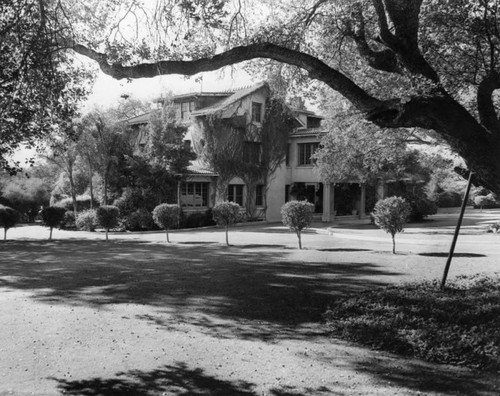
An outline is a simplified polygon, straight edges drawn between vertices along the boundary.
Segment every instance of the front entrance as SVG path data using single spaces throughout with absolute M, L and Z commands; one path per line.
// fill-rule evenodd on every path
M 323 213 L 323 183 L 294 183 L 290 189 L 290 198 L 298 200 L 306 200 L 309 202 L 314 204 L 315 209 L 315 213 Z
M 360 212 L 361 194 L 361 188 L 359 184 L 351 183 L 340 183 L 335 185 L 334 192 L 335 201 L 334 202 L 334 209 L 337 216 L 349 216 L 356 215 Z

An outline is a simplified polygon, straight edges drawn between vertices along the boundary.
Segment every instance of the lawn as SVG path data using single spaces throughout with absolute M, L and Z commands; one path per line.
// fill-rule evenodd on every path
M 108 243 L 102 234 L 54 231 L 55 242 L 44 241 L 46 230 L 39 228 L 9 230 L 10 241 L 0 244 L 0 314 L 4 321 L 0 329 L 1 354 L 10 358 L 0 360 L 0 392 L 47 394 L 100 395 L 115 394 L 235 395 L 420 394 L 444 394 L 482 395 L 499 393 L 497 376 L 454 366 L 444 366 L 381 352 L 332 338 L 323 321 L 323 314 L 332 303 L 365 291 L 404 281 L 437 278 L 442 271 L 443 257 L 428 254 L 445 252 L 446 242 L 438 246 L 436 234 L 429 235 L 435 245 L 421 245 L 411 230 L 401 237 L 398 256 L 390 254 L 391 239 L 373 229 L 371 239 L 355 239 L 308 231 L 303 236 L 304 251 L 296 250 L 296 236 L 277 226 L 256 226 L 233 229 L 229 239 L 234 246 L 224 247 L 224 231 L 172 232 L 170 246 L 164 242 L 164 233 L 111 235 Z M 464 236 L 459 257 L 454 261 L 450 275 L 452 279 L 460 273 L 495 272 L 499 257 L 498 251 L 483 249 L 482 244 L 497 236 Z

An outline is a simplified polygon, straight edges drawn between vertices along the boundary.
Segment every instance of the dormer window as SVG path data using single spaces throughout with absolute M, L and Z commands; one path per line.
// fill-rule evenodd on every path
M 252 121 L 255 122 L 261 123 L 262 121 L 262 103 L 254 102 L 252 102 Z
M 307 120 L 307 128 L 320 128 L 321 124 L 321 119 L 316 117 L 309 117 L 308 115 Z

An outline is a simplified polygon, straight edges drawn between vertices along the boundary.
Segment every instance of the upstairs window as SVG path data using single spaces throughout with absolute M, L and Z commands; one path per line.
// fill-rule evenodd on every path
M 307 117 L 307 128 L 320 128 L 321 126 L 321 119 L 316 117 Z
M 255 164 L 259 162 L 260 161 L 261 149 L 261 143 L 257 142 L 244 142 L 243 151 L 243 161 L 247 163 L 251 163 Z
M 288 142 L 286 150 L 285 163 L 286 166 L 290 166 L 290 152 L 291 144 L 289 143 Z
M 254 102 L 252 102 L 252 121 L 261 123 L 262 121 L 262 103 Z
M 319 144 L 317 143 L 301 143 L 303 144 L 298 144 L 298 165 L 312 165 L 314 162 L 312 158 L 312 156 L 319 146 Z

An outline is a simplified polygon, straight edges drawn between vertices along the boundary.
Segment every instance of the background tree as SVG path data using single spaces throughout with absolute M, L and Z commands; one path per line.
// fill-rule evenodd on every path
M 309 227 L 312 221 L 314 212 L 314 204 L 310 203 L 306 201 L 289 201 L 283 205 L 281 209 L 282 221 L 284 225 L 288 227 L 295 232 L 298 238 L 299 249 L 302 249 L 302 245 L 301 236 L 303 230 Z
M 155 207 L 153 211 L 153 219 L 157 225 L 165 230 L 167 242 L 169 243 L 169 235 L 168 231 L 170 229 L 178 224 L 181 211 L 179 205 L 169 204 L 162 204 Z
M 247 2 L 233 12 L 230 4 L 221 0 L 206 2 L 200 7 L 193 7 L 191 3 L 163 0 L 159 13 L 140 12 L 143 4 L 132 4 L 131 8 L 107 5 L 106 22 L 94 20 L 85 7 L 74 7 L 66 21 L 79 26 L 79 31 L 59 37 L 59 42 L 98 63 L 102 71 L 115 78 L 137 78 L 176 73 L 191 75 L 258 58 L 268 59 L 298 68 L 297 76 L 313 78 L 341 94 L 368 120 L 384 128 L 420 128 L 436 131 L 465 161 L 487 188 L 500 193 L 500 125 L 494 102 L 494 93 L 500 84 L 498 41 L 499 33 L 496 11 L 499 0 L 460 0 L 456 2 L 389 0 L 339 2 L 335 0 L 308 1 L 297 3 L 293 0 L 270 4 L 266 2 Z M 121 28 L 132 20 L 143 27 L 128 32 Z M 154 27 L 169 26 L 163 31 Z M 63 4 L 60 9 L 67 11 L 67 5 Z M 155 21 L 148 19 L 154 13 Z M 105 26 L 114 26 L 106 32 Z
M 42 224 L 50 228 L 49 240 L 52 240 L 52 232 L 54 227 L 59 227 L 61 224 L 64 218 L 66 210 L 64 208 L 53 206 L 48 206 L 50 207 L 43 208 L 41 212 L 40 212 L 42 220 Z
M 9 207 L 0 204 L 0 227 L 4 228 L 4 242 L 6 239 L 8 229 L 14 227 L 18 222 L 20 218 L 19 212 Z
M 411 209 L 409 204 L 402 197 L 391 197 L 378 201 L 375 206 L 373 213 L 374 220 L 376 225 L 383 230 L 391 234 L 392 240 L 392 253 L 396 255 L 395 246 L 395 235 L 403 231 L 404 230 L 404 226 L 408 220 Z
M 228 233 L 229 227 L 235 224 L 241 220 L 240 207 L 237 203 L 231 202 L 222 202 L 214 205 L 212 212 L 213 218 L 217 225 L 225 227 L 226 241 L 226 245 L 229 246 Z
M 34 222 L 37 215 L 42 207 L 48 205 L 50 200 L 50 193 L 51 185 L 47 183 L 47 180 L 36 177 L 31 177 L 29 178 L 24 175 L 20 175 L 6 179 L 2 187 L 2 197 L 7 201 L 8 205 L 20 212 L 26 221 L 30 222 Z
M 106 241 L 108 241 L 108 236 L 109 230 L 117 226 L 120 214 L 119 210 L 116 206 L 108 205 L 104 205 L 97 208 L 96 210 L 97 224 L 104 228 L 106 232 Z
M 57 19 L 52 18 L 57 7 L 56 2 L 29 0 L 9 0 L 0 4 L 0 84 L 0 166 L 12 173 L 20 170 L 21 164 L 12 162 L 8 156 L 21 147 L 33 148 L 41 139 L 57 131 L 64 131 L 76 113 L 79 101 L 86 94 L 91 73 L 80 67 L 73 60 L 73 56 L 61 50 L 56 34 L 64 29 Z

